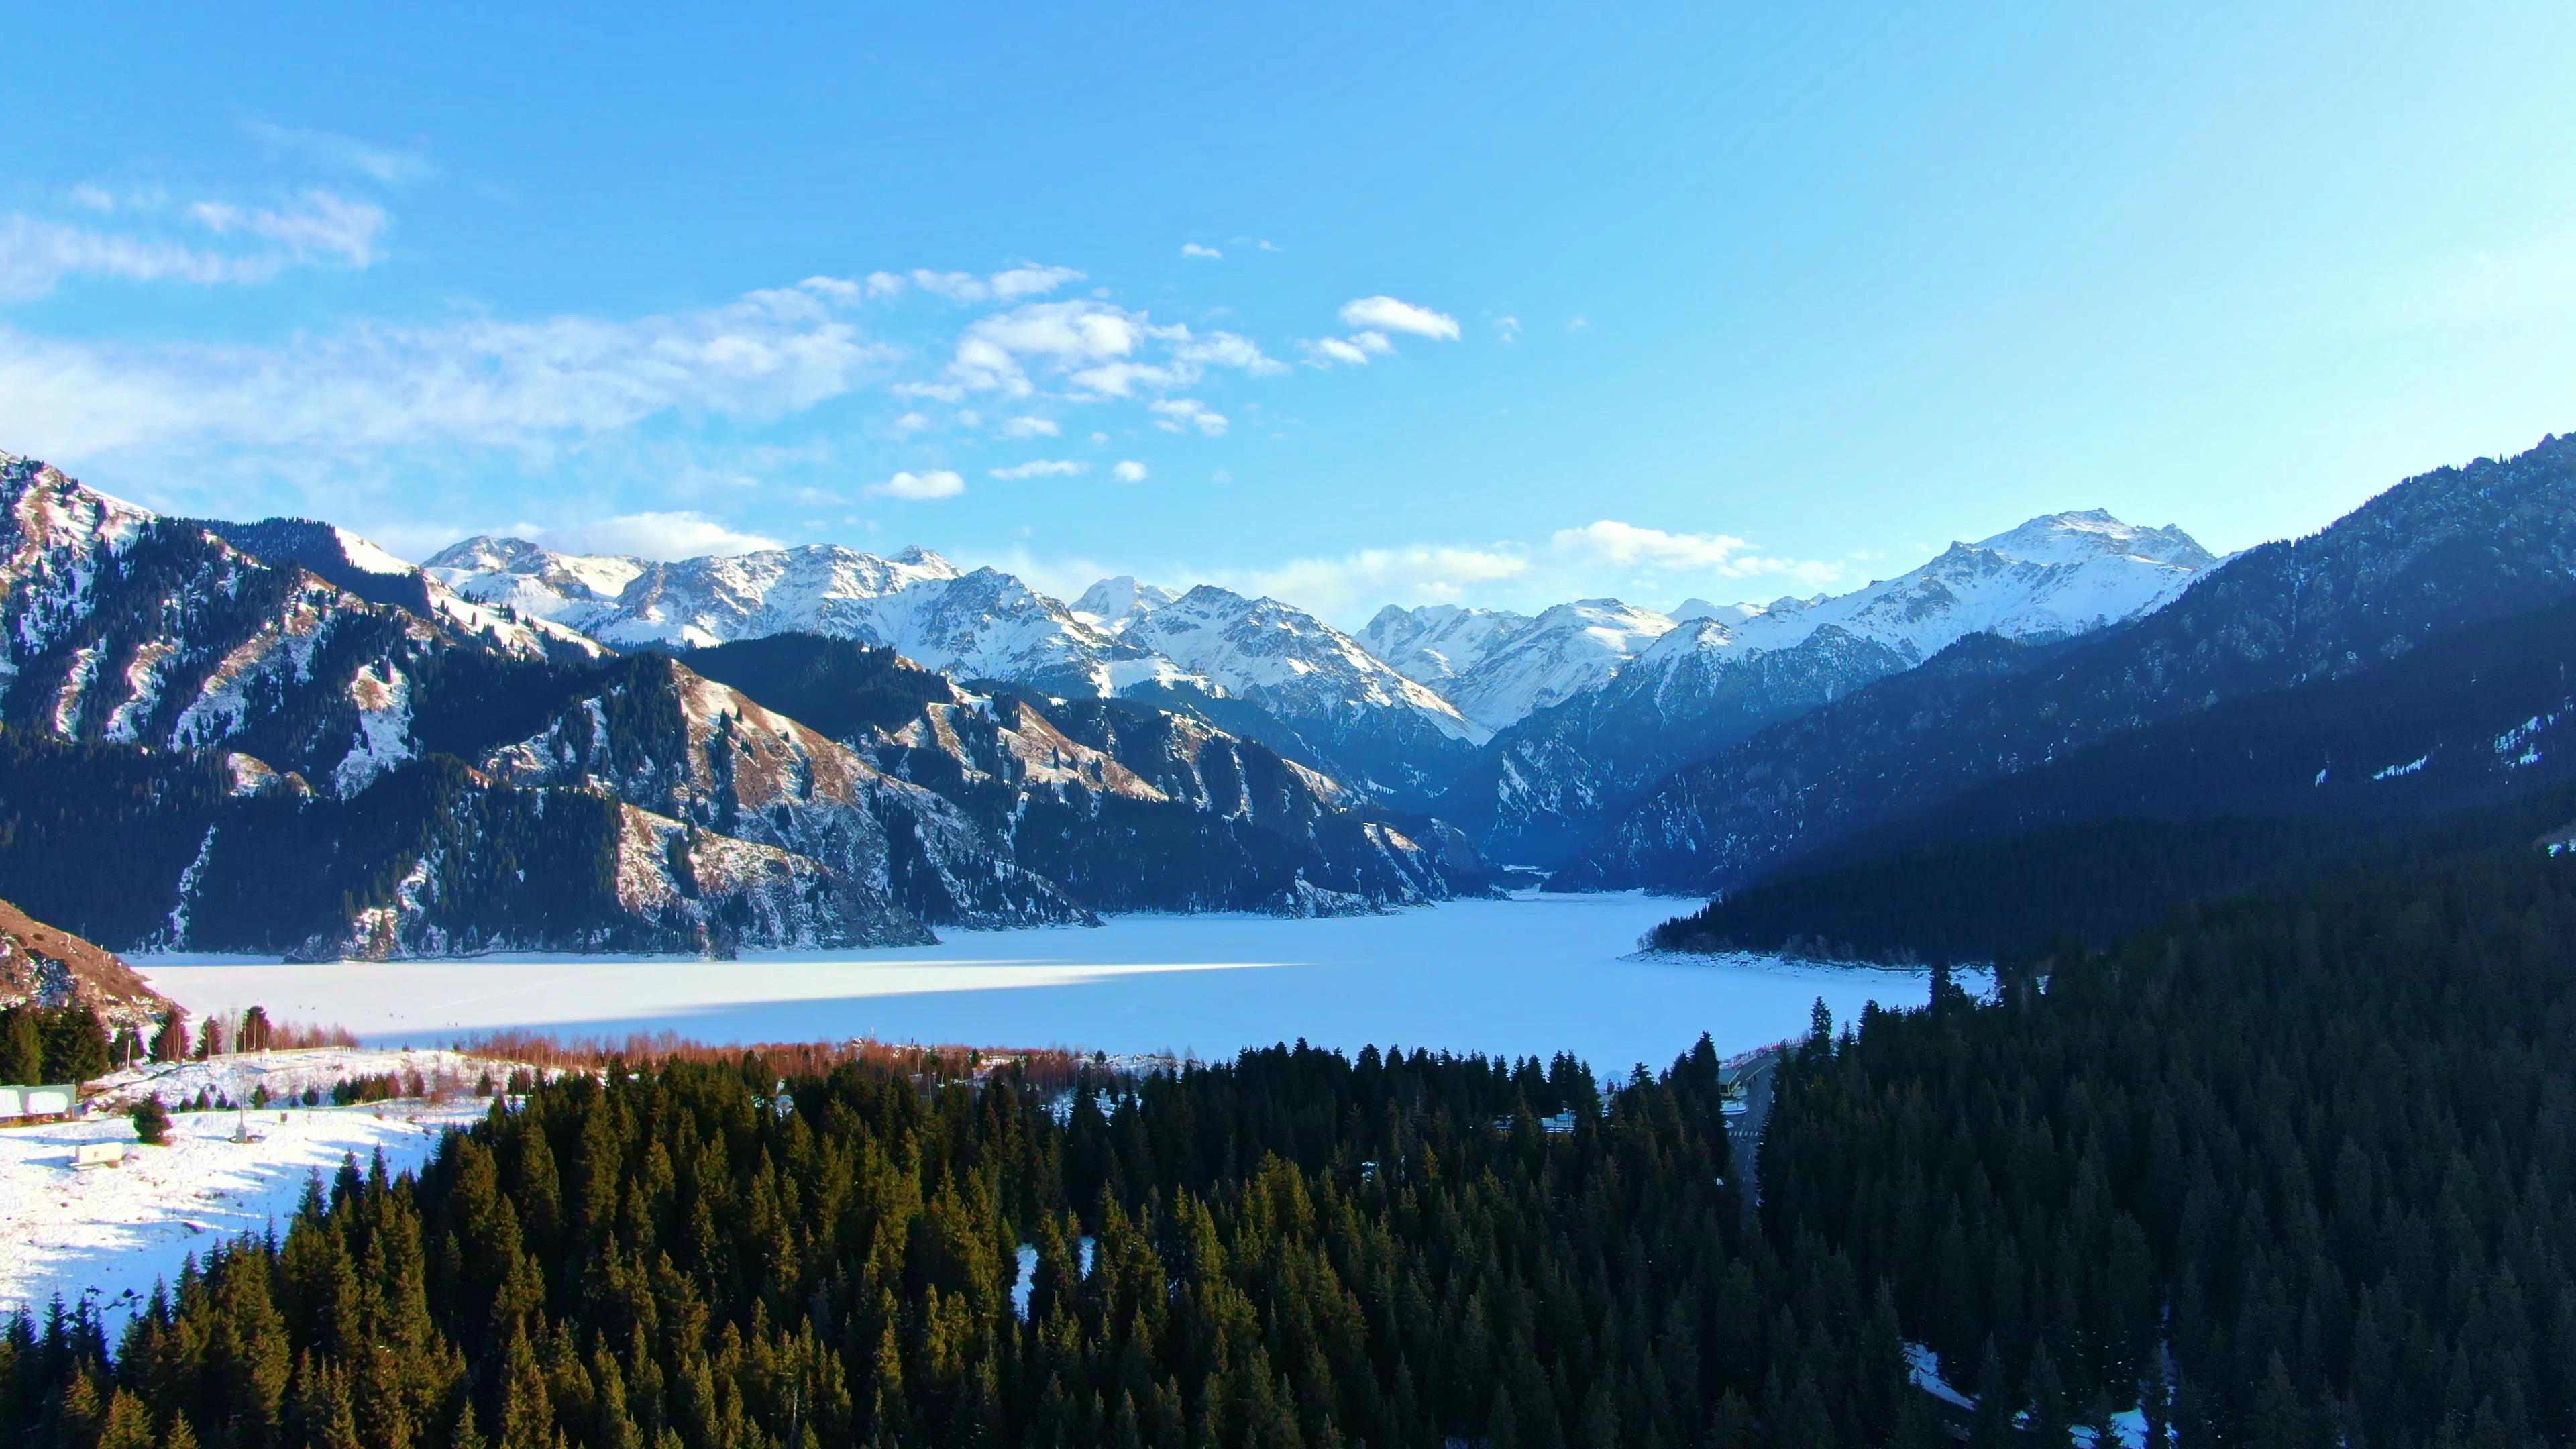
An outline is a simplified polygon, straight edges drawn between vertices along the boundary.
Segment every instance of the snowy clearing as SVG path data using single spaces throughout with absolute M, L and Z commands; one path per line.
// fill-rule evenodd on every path
M 121 1109 L 146 1096 L 156 1096 L 173 1109 L 203 1091 L 239 1104 L 249 1102 L 256 1087 L 265 1087 L 270 1099 L 282 1103 L 310 1088 L 326 1093 L 340 1082 L 358 1078 L 418 1074 L 431 1094 L 466 1097 L 487 1072 L 495 1082 L 505 1081 L 513 1065 L 441 1049 L 415 1051 L 331 1047 L 230 1054 L 203 1061 L 140 1064 L 98 1080 L 101 1109 Z
M 1817 995 L 1846 1021 L 1868 1000 L 1911 1007 L 1927 990 L 1920 973 L 1785 962 L 1771 957 L 1649 958 L 1636 955 L 1640 935 L 1687 904 L 1663 896 L 1526 894 L 1369 916 L 1312 920 L 1233 916 L 1123 916 L 1101 928 L 952 933 L 938 946 L 844 953 L 764 953 L 733 961 L 553 956 L 316 965 L 183 957 L 138 958 L 150 983 L 194 1010 L 233 1013 L 258 1002 L 276 1019 L 345 1025 L 373 1044 L 446 1045 L 474 1032 L 518 1028 L 608 1037 L 666 1030 L 709 1043 L 851 1039 L 1228 1056 L 1243 1048 L 1297 1039 L 1353 1050 L 1369 1043 L 1523 1054 L 1573 1051 L 1604 1073 L 1667 1064 L 1707 1031 L 1723 1055 L 1804 1033 Z
M 311 1172 L 330 1176 L 350 1153 L 363 1165 L 381 1148 L 392 1172 L 415 1168 L 430 1156 L 444 1128 L 477 1120 L 490 1104 L 470 1097 L 443 1106 L 401 1101 L 340 1108 L 174 1114 L 167 1147 L 135 1145 L 133 1124 L 123 1116 L 0 1130 L 0 1314 L 23 1307 L 41 1313 L 57 1293 L 70 1303 L 86 1298 L 99 1310 L 113 1343 L 130 1312 L 146 1303 L 157 1280 L 175 1280 L 183 1262 L 241 1234 L 262 1232 L 291 1216 Z M 123 1167 L 70 1167 L 76 1148 L 91 1143 L 134 1143 Z M 228 1140 L 242 1122 L 263 1141 L 238 1145 Z

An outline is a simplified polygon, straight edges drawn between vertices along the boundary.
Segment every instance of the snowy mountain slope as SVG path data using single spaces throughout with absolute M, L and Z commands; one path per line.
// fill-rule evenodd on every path
M 1012 688 L 982 694 L 848 641 L 778 635 L 684 655 L 689 666 L 769 701 L 876 760 L 883 770 L 942 795 L 1030 867 L 1097 909 L 1233 909 L 1309 914 L 1321 908 L 1372 909 L 1482 891 L 1489 872 L 1454 833 L 1430 823 L 1372 819 L 1338 782 L 1199 718 L 1123 700 L 1054 700 Z
M 1315 616 L 1273 599 L 1252 599 L 1212 585 L 1198 585 L 1177 599 L 1130 621 L 1118 637 L 1145 647 L 1279 718 L 1329 755 L 1336 779 L 1394 802 L 1427 800 L 1490 735 L 1490 730 L 1468 719 L 1441 695 L 1392 669 L 1353 639 Z
M 236 748 L 319 783 L 362 785 L 380 769 L 391 717 L 407 707 L 403 682 L 449 652 L 543 658 L 587 649 L 464 604 L 442 610 L 426 580 L 365 567 L 375 551 L 319 525 L 285 525 L 323 536 L 343 560 L 327 567 L 381 585 L 388 596 L 416 590 L 427 611 L 370 601 L 300 562 L 257 557 L 198 521 L 163 518 L 93 491 L 42 463 L 0 455 L 0 722 L 74 737 L 176 748 Z
M 644 655 L 620 661 L 535 735 L 491 752 L 481 765 L 499 783 L 576 789 L 602 795 L 707 832 L 815 861 L 889 920 L 905 913 L 936 924 L 988 927 L 1088 920 L 1088 913 L 1050 882 L 1011 861 L 1008 850 L 933 791 L 886 776 L 858 752 L 664 656 Z
M 1179 596 L 1169 588 L 1139 582 L 1135 577 L 1123 575 L 1094 582 L 1075 602 L 1072 610 L 1078 618 L 1112 632 L 1118 631 L 1137 618 L 1174 601 Z
M 2148 529 L 2124 523 L 2101 509 L 2045 515 L 1977 543 L 1955 543 L 1940 556 L 1895 579 L 1876 582 L 1849 594 L 1772 607 L 1731 624 L 1723 646 L 1748 652 L 1790 647 L 1828 625 L 1889 646 L 1918 663 L 1971 632 L 2030 640 L 2076 634 L 2153 611 L 2178 594 L 2217 559 L 2175 527 Z
M 2156 609 L 2185 588 L 2214 560 L 2178 529 L 2138 529 L 2097 510 L 2044 516 L 1975 544 L 1958 544 L 1916 569 L 1844 595 L 1758 607 L 1685 605 L 1692 617 L 1658 635 L 1599 686 L 1536 712 L 1500 733 L 1437 808 L 1500 860 L 1544 864 L 1562 859 L 1605 820 L 1680 765 L 1923 661 L 1971 632 L 2035 641 L 2072 636 Z
M 1535 712 L 1604 685 L 1644 649 L 1671 631 L 1675 622 L 1667 616 L 1610 599 L 1590 599 L 1548 608 L 1452 681 L 1443 691 L 1471 718 L 1499 730 Z
M 1389 604 L 1373 617 L 1358 637 L 1370 651 L 1399 672 L 1432 689 L 1445 692 L 1456 679 L 1470 671 L 1532 623 L 1531 617 L 1511 611 L 1444 604 L 1405 608 Z
M 476 537 L 444 549 L 425 565 L 429 573 L 468 600 L 554 621 L 618 648 L 703 646 L 786 633 L 811 633 L 892 648 L 926 666 L 962 677 L 1007 679 L 1064 694 L 1107 695 L 1143 682 L 1178 680 L 1184 674 L 1006 573 L 986 567 L 967 572 L 932 551 L 911 547 L 887 558 L 826 544 L 662 563 L 624 557 L 568 555 L 519 539 Z
M 2002 640 L 1967 638 L 1942 655 L 1943 667 L 1900 674 L 1811 713 L 1764 730 L 1673 774 L 1615 816 L 1562 873 L 1568 885 L 1725 888 L 1862 830 L 2127 731 L 2259 691 L 2359 673 L 2397 659 L 2443 630 L 2545 606 L 2576 592 L 2576 438 L 2553 438 L 2521 456 L 2427 474 L 2387 491 L 2316 535 L 2236 555 L 2127 628 L 2081 636 L 2046 650 L 2039 668 Z M 2043 542 L 2087 561 L 2101 556 L 2091 515 Z M 2133 601 L 2140 593 L 2101 588 L 2058 595 L 2052 607 L 2079 612 L 2103 595 Z M 2013 545 L 2027 556 L 2043 546 L 2023 539 Z
M 249 523 L 192 519 L 235 547 L 271 563 L 300 566 L 358 598 L 441 621 L 504 652 L 544 657 L 599 657 L 604 648 L 590 637 L 545 618 L 519 615 L 468 600 L 423 569 L 403 561 L 363 537 L 330 524 L 302 518 L 273 517 Z

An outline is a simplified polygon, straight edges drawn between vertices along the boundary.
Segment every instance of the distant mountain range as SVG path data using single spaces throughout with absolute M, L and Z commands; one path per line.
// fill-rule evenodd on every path
M 2315 537 L 2219 560 L 2178 529 L 2134 527 L 2098 510 L 2045 515 L 1849 593 L 1658 610 L 1602 598 L 1525 614 L 1451 606 L 1383 610 L 1355 637 L 1282 600 L 1108 578 L 1066 604 L 995 568 L 964 569 L 920 547 L 881 557 L 825 544 L 672 562 L 557 552 L 523 539 L 472 537 L 416 568 L 328 523 L 162 519 L 23 458 L 0 461 L 0 893 L 103 944 L 390 956 L 502 948 L 705 950 L 920 940 L 939 927 L 1077 923 L 1117 910 L 1363 911 L 1493 889 L 1500 862 L 1551 869 L 1559 886 L 1727 893 L 1804 861 L 1939 837 L 1896 823 L 2123 735 L 2239 698 L 2373 670 L 2440 632 L 2551 605 L 2576 590 L 2571 444 L 2553 438 L 2525 456 L 2412 479 Z

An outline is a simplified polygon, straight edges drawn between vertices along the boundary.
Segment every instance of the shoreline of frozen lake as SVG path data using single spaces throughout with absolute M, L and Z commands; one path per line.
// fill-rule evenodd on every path
M 1921 973 L 1800 963 L 1759 956 L 1681 959 L 1638 955 L 1642 932 L 1676 912 L 1675 900 L 1631 894 L 1523 895 L 1453 902 L 1382 915 L 1303 920 L 1253 916 L 1123 916 L 1097 928 L 948 933 L 940 945 L 867 951 L 749 953 L 739 960 L 515 954 L 450 960 L 286 965 L 251 958 L 143 957 L 134 962 L 155 986 L 194 1011 L 233 1013 L 258 1002 L 276 1019 L 348 1026 L 370 1045 L 444 1045 L 472 1034 L 514 1028 L 607 1039 L 665 1030 L 708 1043 L 850 1039 L 1230 1056 L 1244 1048 L 1298 1039 L 1353 1051 L 1368 1044 L 1542 1056 L 1571 1050 L 1604 1074 L 1667 1064 L 1706 1031 L 1726 1053 L 1802 1034 L 1817 995 L 1845 1022 L 1872 998 L 1889 1007 L 1918 1005 L 1927 990 Z

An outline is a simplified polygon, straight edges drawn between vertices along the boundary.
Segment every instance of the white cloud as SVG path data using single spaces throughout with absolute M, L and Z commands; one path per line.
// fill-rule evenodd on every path
M 1566 331 L 1571 332 L 1579 332 L 1590 329 L 1591 324 L 1587 316 L 1578 314 L 1571 317 L 1566 324 Z
M 884 483 L 871 485 L 864 491 L 870 496 L 913 501 L 932 501 L 959 496 L 966 491 L 965 481 L 958 472 L 947 470 L 921 472 L 899 471 Z
M 113 343 L 41 338 L 0 327 L 0 436 L 38 455 L 76 458 L 118 448 L 240 446 L 344 457 L 409 446 L 525 447 L 622 428 L 658 414 L 683 410 L 759 420 L 794 413 L 854 389 L 894 355 L 861 335 L 824 295 L 799 287 L 765 290 L 700 311 L 627 320 L 565 315 L 527 323 L 471 318 L 433 326 L 364 325 L 335 334 L 305 334 L 272 346 Z
M 1145 481 L 1149 474 L 1147 466 L 1139 461 L 1130 459 L 1118 461 L 1112 469 L 1113 475 L 1118 481 L 1131 484 Z
M 1308 350 L 1310 364 L 1317 366 L 1343 365 L 1366 366 L 1370 360 L 1369 352 L 1356 343 L 1339 338 L 1326 337 L 1301 344 Z
M 1069 267 L 1024 264 L 983 276 L 965 272 L 914 269 L 906 277 L 884 272 L 872 273 L 867 283 L 876 295 L 890 295 L 901 290 L 907 280 L 915 288 L 957 303 L 1011 302 L 1048 293 L 1074 282 L 1085 280 L 1085 274 Z
M 1220 259 L 1223 255 L 1222 250 L 1194 242 L 1183 243 L 1178 254 L 1184 258 L 1209 260 Z
M 926 415 L 917 411 L 908 411 L 895 419 L 891 426 L 898 437 L 933 427 L 933 421 Z
M 1508 344 L 1516 342 L 1522 329 L 1521 321 L 1517 316 L 1506 314 L 1495 319 L 1493 323 L 1497 340 L 1503 343 Z
M 647 511 L 611 517 L 568 527 L 532 531 L 548 547 L 567 552 L 629 555 L 659 560 L 748 553 L 784 547 L 780 541 L 759 534 L 735 530 L 695 511 Z
M 1279 375 L 1288 371 L 1287 365 L 1267 356 L 1255 342 L 1237 334 L 1221 331 L 1196 336 L 1184 325 L 1155 333 L 1170 340 L 1173 357 L 1179 362 L 1188 365 L 1238 368 L 1257 376 Z
M 1205 436 L 1219 436 L 1225 434 L 1230 421 L 1197 399 L 1182 398 L 1178 399 L 1157 399 L 1148 404 L 1150 410 L 1159 415 L 1156 427 L 1169 432 L 1180 432 L 1192 426 Z
M 1272 568 L 1222 575 L 1215 580 L 1244 592 L 1279 598 L 1328 617 L 1352 619 L 1389 601 L 1411 604 L 1455 602 L 1472 597 L 1479 588 L 1521 576 L 1531 567 L 1525 552 L 1510 544 L 1486 546 L 1417 545 L 1359 550 L 1338 556 L 1295 559 Z
M 1034 459 L 1019 464 L 991 469 L 990 476 L 997 479 L 1014 481 L 1042 477 L 1062 477 L 1078 475 L 1088 471 L 1090 465 L 1084 461 L 1057 459 Z
M 1457 319 L 1446 314 L 1383 294 L 1351 300 L 1342 306 L 1338 315 L 1346 326 L 1374 331 L 1407 333 L 1437 340 L 1458 340 L 1461 334 Z
M 175 281 L 198 285 L 253 284 L 269 281 L 291 267 L 331 262 L 364 269 L 382 258 L 381 241 L 391 219 L 382 208 L 315 187 L 277 206 L 247 206 L 215 200 L 197 200 L 172 215 L 152 197 L 121 200 L 97 187 L 76 188 L 75 204 L 94 212 L 117 212 L 131 217 L 119 231 L 16 213 L 0 219 L 0 300 L 44 296 L 65 278 L 90 274 L 130 281 Z M 146 214 L 131 216 L 139 203 Z
M 368 176 L 380 184 L 393 185 L 434 174 L 436 168 L 422 152 L 383 146 L 326 131 L 285 126 L 257 120 L 243 121 L 243 131 L 274 149 L 295 153 Z
M 1061 435 L 1061 425 L 1052 419 L 1035 416 L 1016 416 L 1006 420 L 1000 429 L 1005 436 L 1016 439 L 1029 439 L 1039 437 L 1056 437 Z
M 1125 361 L 1114 361 L 1076 370 L 1065 379 L 1081 392 L 1100 397 L 1129 398 L 1141 386 L 1159 390 L 1191 385 L 1203 376 L 1202 371 L 1190 367 Z
M 1194 385 L 1212 367 L 1234 367 L 1261 376 L 1287 370 L 1249 339 L 1223 331 L 1200 335 L 1184 325 L 1156 325 L 1148 315 L 1092 298 L 1025 304 L 975 320 L 961 335 L 942 385 L 964 392 L 997 392 L 1010 397 L 1032 396 L 1037 390 L 1033 367 L 1091 397 L 1133 397 L 1139 388 L 1163 391 Z M 929 386 L 910 385 L 913 395 L 931 395 Z M 1146 355 L 1157 347 L 1166 355 L 1158 359 Z
M 1658 573 L 1705 573 L 1727 578 L 1786 576 L 1812 583 L 1830 582 L 1841 574 L 1840 565 L 1820 561 L 1783 559 L 1754 553 L 1750 542 L 1732 535 L 1677 533 L 1603 518 L 1581 528 L 1556 531 L 1550 542 L 1558 551 L 1577 558 L 1618 567 Z

